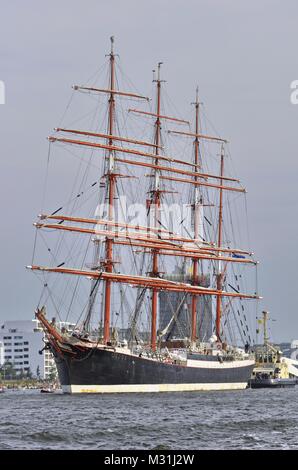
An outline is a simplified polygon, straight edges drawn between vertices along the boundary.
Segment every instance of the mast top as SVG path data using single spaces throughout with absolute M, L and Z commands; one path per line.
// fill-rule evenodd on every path
M 223 141 L 221 144 L 221 157 L 224 157 L 222 158 L 226 157 L 225 150 L 225 145 L 223 144 L 227 143 Z
M 199 88 L 197 85 L 196 90 L 196 96 L 195 101 L 190 104 L 195 105 L 196 108 L 198 108 L 200 104 L 201 106 L 203 103 L 204 102 L 200 102 L 199 99 Z
M 115 56 L 118 56 L 118 54 L 115 54 L 114 51 L 114 36 L 110 36 L 110 53 L 105 55 L 107 56 L 105 57 L 109 56 L 112 60 L 113 58 L 114 60 Z
M 158 62 L 157 73 L 157 80 L 155 77 L 155 72 L 157 71 L 153 70 L 153 82 L 157 82 L 159 84 L 162 82 L 166 82 L 166 80 L 161 80 L 161 75 L 160 71 L 161 69 L 161 65 L 163 65 L 163 62 Z
M 113 55 L 114 53 L 114 36 L 111 36 L 110 38 L 111 46 L 111 50 L 110 54 Z
M 160 81 L 160 72 L 161 66 L 163 63 L 164 62 L 159 62 L 158 65 L 158 81 Z

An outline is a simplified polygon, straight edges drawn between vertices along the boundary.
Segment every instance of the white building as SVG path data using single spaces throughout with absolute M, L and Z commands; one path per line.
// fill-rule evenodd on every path
M 3 342 L 0 341 L 0 367 L 4 362 L 4 346 Z
M 0 365 L 7 363 L 11 363 L 16 371 L 25 373 L 30 371 L 33 377 L 39 377 L 46 380 L 56 369 L 53 357 L 49 350 L 43 350 L 45 345 L 44 339 L 45 337 L 44 333 L 40 327 L 38 320 L 15 321 L 7 321 L 0 326 Z M 65 325 L 57 325 L 60 326 L 73 327 L 69 324 Z M 3 346 L 1 347 L 1 342 Z M 40 354 L 41 349 L 42 353 Z

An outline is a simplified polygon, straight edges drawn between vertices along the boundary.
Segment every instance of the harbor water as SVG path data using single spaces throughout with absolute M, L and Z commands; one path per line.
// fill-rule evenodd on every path
M 42 394 L 36 390 L 7 391 L 0 395 L 0 449 L 103 449 L 107 450 L 134 449 L 161 449 L 165 450 L 194 449 L 298 449 L 298 386 L 293 389 L 272 390 L 268 389 L 223 392 L 144 394 L 84 395 Z

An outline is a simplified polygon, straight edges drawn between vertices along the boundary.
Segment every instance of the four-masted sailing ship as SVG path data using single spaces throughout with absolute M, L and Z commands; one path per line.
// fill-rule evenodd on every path
M 78 245 L 73 244 L 63 259 L 58 259 L 61 239 L 57 238 L 57 251 L 48 248 L 52 262 L 42 267 L 34 262 L 27 267 L 43 278 L 44 304 L 39 304 L 35 313 L 44 330 L 48 347 L 54 356 L 62 389 L 66 393 L 152 392 L 245 389 L 255 362 L 249 351 L 251 342 L 243 305 L 247 299 L 258 299 L 257 293 L 250 294 L 240 291 L 240 282 L 244 276 L 235 274 L 236 267 L 257 266 L 252 252 L 233 246 L 225 227 L 230 204 L 225 214 L 225 198 L 227 194 L 240 195 L 246 192 L 237 179 L 227 176 L 225 170 L 226 140 L 202 131 L 198 91 L 194 105 L 195 115 L 193 128 L 187 120 L 167 115 L 163 108 L 163 83 L 160 62 L 153 78 L 155 99 L 151 100 L 136 92 L 119 89 L 117 75 L 117 58 L 111 37 L 111 49 L 107 59 L 109 84 L 107 88 L 74 85 L 74 91 L 90 95 L 106 107 L 105 122 L 90 129 L 79 130 L 60 126 L 49 138 L 49 145 L 78 149 L 81 165 L 84 160 L 96 181 L 89 186 L 98 202 L 87 215 L 82 214 L 83 205 L 74 205 L 69 213 L 63 214 L 63 205 L 53 212 L 44 211 L 35 224 L 37 236 L 50 232 L 59 237 L 80 237 L 88 240 L 82 257 Z M 83 307 L 75 328 L 71 330 L 46 315 L 46 302 L 53 300 L 54 313 L 59 315 L 70 293 L 68 312 L 76 310 L 76 303 Z M 207 161 L 203 157 L 204 144 L 215 146 L 217 153 L 211 157 L 219 169 L 218 174 L 208 171 Z M 126 99 L 152 104 L 154 108 L 122 108 Z M 65 278 L 69 279 L 61 295 L 60 308 L 54 300 L 54 293 Z M 244 347 L 231 343 L 232 325 L 240 334 Z M 118 208 L 123 197 L 127 197 L 125 214 Z M 134 135 L 127 135 L 128 121 L 131 116 Z M 89 291 L 78 291 L 78 287 L 83 280 Z M 123 111 L 122 132 L 118 116 L 119 110 Z M 229 269 L 236 280 L 236 287 L 229 279 Z M 140 210 L 133 213 L 130 209 L 136 202 Z M 59 276 L 50 288 L 50 276 Z M 145 141 L 144 132 L 153 134 Z M 82 202 L 84 189 L 77 195 Z M 172 144 L 167 147 L 166 140 L 172 139 Z M 86 262 L 90 253 L 93 262 Z M 182 150 L 180 141 L 187 142 Z M 87 185 L 84 172 L 83 188 Z

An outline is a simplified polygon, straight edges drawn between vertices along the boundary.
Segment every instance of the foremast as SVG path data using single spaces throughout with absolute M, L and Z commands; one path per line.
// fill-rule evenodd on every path
M 108 142 L 109 147 L 113 145 L 114 122 L 115 102 L 114 96 L 115 82 L 115 58 L 113 46 L 114 38 L 111 36 L 110 66 L 110 89 L 111 91 L 109 99 L 108 126 L 108 131 L 109 135 Z M 116 179 L 114 171 L 115 159 L 113 150 L 108 150 L 108 166 L 106 174 L 106 178 L 108 186 L 108 221 L 112 221 L 114 217 L 114 198 Z M 105 280 L 104 328 L 104 343 L 108 343 L 110 339 L 110 329 L 111 307 L 111 292 L 112 284 L 110 280 Z M 113 238 L 108 236 L 106 238 L 106 250 L 105 269 L 107 273 L 112 273 L 113 269 Z

